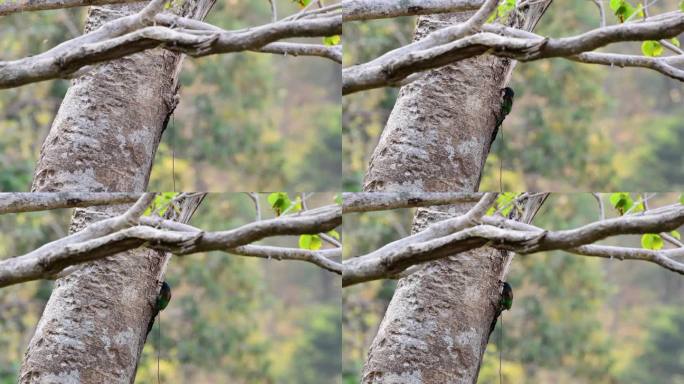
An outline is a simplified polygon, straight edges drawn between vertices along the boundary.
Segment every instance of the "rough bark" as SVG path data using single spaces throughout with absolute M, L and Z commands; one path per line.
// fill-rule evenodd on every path
M 487 246 L 446 258 L 429 264 L 400 281 L 370 349 L 363 374 L 362 383 L 404 384 L 427 383 L 468 383 L 475 382 L 489 334 L 489 327 L 495 317 L 500 289 L 499 277 L 504 263 L 503 253 Z M 450 217 L 452 215 L 420 209 L 415 219 L 412 232 L 419 231 L 432 222 Z
M 481 56 L 432 71 L 421 78 L 403 87 L 372 157 L 364 182 L 364 190 L 393 192 L 418 190 L 433 192 L 476 191 L 500 106 L 500 89 L 504 87 L 510 61 L 490 56 Z M 416 31 L 416 40 L 433 30 L 467 20 L 469 13 L 420 17 Z
M 64 99 L 50 132 L 42 148 L 32 187 L 32 191 L 141 192 L 146 188 L 154 155 L 168 114 L 173 108 L 181 56 L 177 53 L 156 49 L 97 66 L 90 72 L 75 80 Z M 144 343 L 146 327 L 152 315 L 151 303 L 158 291 L 157 281 L 164 264 L 164 256 L 156 251 L 137 249 L 77 267 L 70 275 L 58 280 L 25 355 L 20 376 L 20 383 L 129 383 L 134 380 L 137 361 Z M 86 29 L 92 29 L 106 21 L 141 10 L 143 3 L 91 8 Z M 72 223 L 72 231 L 106 214 L 120 212 L 122 207 L 103 207 L 96 210 L 77 210 Z M 183 16 L 203 18 L 213 2 L 209 0 L 185 1 L 177 12 Z
M 505 85 L 512 63 L 508 60 L 484 55 L 428 72 L 421 78 L 403 87 L 377 147 L 373 153 L 364 183 L 364 191 L 402 192 L 421 191 L 431 192 L 477 191 L 501 102 L 501 90 Z M 363 373 L 362 383 L 475 383 L 489 335 L 489 327 L 494 320 L 501 284 L 499 280 L 506 260 L 502 253 L 486 246 L 426 264 L 408 277 L 401 279 L 370 349 Z M 417 40 L 437 28 L 466 20 L 472 12 L 419 17 L 415 36 Z M 536 3 L 513 20 L 516 25 L 528 30 L 532 29 L 551 1 Z M 414 223 L 414 231 L 424 227 L 426 223 L 443 218 L 444 214 L 434 210 L 419 210 Z M 454 207 L 442 207 L 438 210 L 454 211 Z
M 501 89 L 505 87 L 512 62 L 508 59 L 484 55 L 430 71 L 420 78 L 402 88 L 379 142 L 371 158 L 364 182 L 364 190 L 393 192 L 418 190 L 432 192 L 477 191 L 482 169 L 487 155 L 501 104 Z M 472 13 L 467 13 L 425 16 L 419 19 L 415 34 L 416 40 L 439 28 L 465 21 Z M 531 7 L 526 18 L 515 23 L 517 27 L 531 29 L 546 8 L 547 2 L 541 2 Z
M 132 383 L 135 376 L 136 365 L 146 337 L 146 326 L 153 314 L 152 305 L 159 289 L 157 281 L 164 257 L 162 252 L 141 248 L 84 265 L 65 277 L 57 281 L 24 357 L 19 382 L 24 383 Z M 73 217 L 71 232 L 81 229 L 98 215 L 78 209 Z M 109 213 L 122 213 L 124 209 L 106 208 Z
M 69 191 L 114 192 L 138 192 L 146 189 L 153 160 L 167 117 L 175 106 L 177 74 L 182 56 L 178 53 L 157 48 L 93 67 L 90 71 L 74 80 L 66 95 L 54 120 L 50 131 L 42 146 L 38 163 L 34 173 L 32 191 L 39 192 Z M 141 10 L 144 3 L 135 3 L 100 7 L 91 7 L 85 31 L 93 30 L 105 22 Z M 213 0 L 184 1 L 179 14 L 200 19 L 207 12 Z

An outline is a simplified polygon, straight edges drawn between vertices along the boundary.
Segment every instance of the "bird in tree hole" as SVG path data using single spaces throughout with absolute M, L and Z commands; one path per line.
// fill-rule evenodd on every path
M 161 286 L 160 291 L 156 298 L 154 305 L 153 311 L 153 315 L 149 323 L 147 332 L 148 336 L 154 324 L 156 316 L 163 310 L 167 307 L 171 299 L 171 288 L 168 283 L 164 281 Z
M 503 285 L 502 295 L 500 301 L 500 305 L 503 309 L 510 310 L 512 306 L 513 300 L 513 293 L 512 288 L 508 282 L 504 282 Z
M 512 308 L 513 298 L 513 291 L 511 285 L 507 282 L 503 282 L 502 285 L 503 285 L 501 294 L 496 311 L 496 314 L 494 318 L 490 327 L 490 336 L 495 328 L 497 321 L 503 310 L 509 310 Z
M 514 95 L 515 95 L 514 91 L 509 86 L 501 90 L 502 100 L 501 108 L 498 115 L 496 119 L 496 125 L 491 137 L 490 148 L 498 134 L 500 128 L 507 115 L 512 111 Z

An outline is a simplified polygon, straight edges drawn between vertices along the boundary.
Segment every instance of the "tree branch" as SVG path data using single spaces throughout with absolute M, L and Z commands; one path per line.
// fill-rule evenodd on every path
M 344 10 L 343 21 L 356 21 L 398 17 L 403 16 L 424 15 L 442 13 L 473 11 L 479 9 L 485 1 L 481 0 L 404 0 L 400 1 L 392 0 L 343 0 L 342 5 Z
M 645 213 L 603 220 L 569 230 L 549 231 L 524 223 L 499 217 L 485 216 L 478 220 L 466 219 L 468 214 L 433 224 L 421 232 L 386 245 L 366 255 L 350 259 L 344 261 L 343 287 L 367 281 L 390 277 L 399 273 L 414 265 L 487 245 L 493 247 L 526 254 L 552 250 L 563 250 L 576 254 L 623 259 L 640 260 L 652 262 L 684 275 L 684 264 L 670 258 L 682 254 L 682 249 L 653 251 L 630 248 L 590 245 L 595 242 L 612 236 L 629 234 L 657 233 L 675 229 L 684 224 L 684 205 L 673 205 Z M 457 220 L 461 225 L 453 225 Z
M 343 193 L 343 213 L 389 210 L 400 208 L 423 207 L 438 205 L 445 205 L 463 202 L 477 202 L 483 195 L 483 193 L 457 192 L 437 192 L 429 193 L 417 192 L 385 193 L 379 192 L 365 193 Z
M 161 46 L 169 50 L 180 51 L 196 57 L 249 50 L 258 51 L 263 48 L 266 52 L 273 53 L 299 55 L 311 54 L 339 61 L 341 48 L 289 43 L 280 43 L 270 47 L 266 45 L 285 38 L 327 36 L 342 33 L 342 16 L 331 16 L 278 22 L 241 30 L 227 31 L 202 22 L 164 14 L 157 15 L 153 20 L 149 19 L 157 9 L 152 7 L 156 0 L 139 13 L 111 21 L 94 31 L 63 43 L 39 55 L 12 61 L 0 62 L 0 88 L 14 87 L 38 81 L 56 78 L 64 78 L 78 73 L 79 69 L 98 63 L 115 59 Z M 177 25 L 185 26 L 180 29 L 170 28 Z M 153 23 L 169 26 L 149 26 Z
M 341 266 L 336 262 L 327 258 L 331 256 L 335 257 L 339 251 L 322 251 L 310 252 L 261 246 L 243 247 L 250 243 L 270 236 L 309 234 L 323 232 L 333 229 L 341 224 L 341 207 L 334 205 L 311 210 L 301 214 L 284 216 L 273 219 L 249 223 L 233 230 L 214 232 L 205 232 L 185 224 L 154 218 L 144 217 L 137 221 L 138 215 L 144 211 L 154 198 L 154 194 L 146 194 L 123 215 L 97 222 L 74 234 L 47 244 L 25 255 L 0 261 L 0 287 L 41 278 L 50 278 L 69 266 L 110 256 L 128 250 L 143 246 L 183 255 L 214 250 L 258 257 L 266 257 L 270 251 L 273 257 L 285 260 L 301 260 L 310 262 L 337 273 L 341 273 Z
M 0 193 L 0 214 L 26 212 L 39 211 L 65 208 L 86 207 L 104 205 L 122 204 L 135 202 L 141 195 L 140 193 L 98 193 L 76 192 L 60 192 L 56 193 Z
M 22 0 L 20 1 L 7 1 L 0 3 L 0 16 L 6 15 L 19 12 L 37 11 L 89 6 L 96 6 L 114 4 L 138 2 L 140 0 L 42 0 L 38 1 L 32 0 Z
M 271 259 L 284 260 L 296 260 L 307 261 L 327 270 L 341 275 L 343 266 L 340 263 L 333 260 L 341 258 L 341 249 L 339 248 L 320 250 L 309 250 L 256 245 L 246 245 L 231 249 L 227 252 L 239 255 Z
M 511 58 L 521 61 L 528 61 L 559 57 L 571 60 L 597 64 L 621 66 L 641 66 L 656 70 L 673 78 L 684 81 L 682 55 L 668 57 L 635 59 L 639 56 L 613 55 L 588 52 L 613 43 L 631 41 L 657 40 L 674 37 L 684 31 L 684 12 L 669 12 L 646 20 L 599 28 L 576 36 L 556 39 L 546 38 L 532 33 L 490 24 L 483 26 L 481 32 L 473 34 L 464 33 L 465 23 L 435 31 L 423 39 L 389 52 L 367 63 L 352 66 L 343 69 L 343 95 L 364 90 L 398 83 L 415 73 L 435 68 L 461 60 L 485 54 Z

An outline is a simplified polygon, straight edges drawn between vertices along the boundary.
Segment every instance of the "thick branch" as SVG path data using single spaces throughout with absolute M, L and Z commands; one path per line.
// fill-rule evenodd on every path
M 135 202 L 142 194 L 136 193 L 92 193 L 70 192 L 61 192 L 57 193 L 0 193 L 0 214 L 24 212 L 40 211 L 64 208 L 87 207 L 93 206 L 122 204 Z
M 401 1 L 391 0 L 345 0 L 342 2 L 344 11 L 344 21 L 352 21 L 367 20 L 398 17 L 403 16 L 425 15 L 432 14 L 471 11 L 479 9 L 483 5 L 484 0 L 405 0 Z
M 136 2 L 140 0 L 37 0 L 22 0 L 20 1 L 7 1 L 0 3 L 0 16 L 21 12 L 48 10 L 88 6 L 115 4 Z
M 161 46 L 169 50 L 180 51 L 195 57 L 248 50 L 258 50 L 268 44 L 286 38 L 327 36 L 341 33 L 342 27 L 341 16 L 315 18 L 302 20 L 282 21 L 248 29 L 235 31 L 216 30 L 174 29 L 160 26 L 140 27 L 149 24 L 144 19 L 144 10 L 138 14 L 115 20 L 88 34 L 64 43 L 42 54 L 14 61 L 0 62 L 0 88 L 14 87 L 37 81 L 70 76 L 82 68 L 94 64 L 119 58 L 135 53 Z M 315 51 L 317 55 L 336 57 L 334 48 L 327 52 L 308 47 L 281 45 L 266 49 L 283 53 L 287 50 L 296 50 L 300 54 Z M 183 18 L 162 17 L 160 14 L 159 20 L 183 21 Z M 185 21 L 188 26 L 199 22 Z
M 266 255 L 269 250 L 274 250 L 273 257 L 277 258 L 308 261 L 340 274 L 341 269 L 333 260 L 322 260 L 329 252 L 312 253 L 269 249 L 261 247 L 241 247 L 269 236 L 309 234 L 329 231 L 341 224 L 341 208 L 336 205 L 311 210 L 299 215 L 282 216 L 275 219 L 254 222 L 232 230 L 215 232 L 204 232 L 184 224 L 149 218 L 135 219 L 154 198 L 154 194 L 146 194 L 126 213 L 120 216 L 95 223 L 72 235 L 47 244 L 28 254 L 0 261 L 0 287 L 31 280 L 50 277 L 69 266 L 88 261 L 99 259 L 142 246 L 168 251 L 181 255 L 215 250 L 239 254 L 245 253 L 253 256 Z M 156 223 L 162 229 L 146 226 L 148 222 Z
M 392 276 L 403 271 L 410 266 L 487 245 L 524 254 L 553 250 L 565 250 L 572 253 L 585 254 L 596 252 L 594 256 L 649 261 L 684 275 L 684 264 L 669 258 L 682 254 L 681 249 L 646 252 L 639 249 L 588 245 L 611 236 L 631 234 L 656 233 L 673 230 L 684 225 L 684 205 L 675 205 L 660 210 L 656 213 L 627 216 L 599 221 L 572 230 L 549 231 L 527 224 L 501 218 L 483 217 L 479 226 L 473 221 L 461 221 L 468 226 L 444 235 L 445 224 L 457 218 L 436 223 L 419 233 L 389 244 L 369 254 L 344 261 L 343 286 Z
M 637 61 L 618 56 L 613 57 L 614 61 L 609 61 L 608 57 L 595 54 L 588 56 L 586 52 L 617 42 L 653 40 L 675 37 L 684 31 L 684 12 L 671 12 L 643 21 L 600 28 L 572 37 L 553 39 L 547 38 L 527 32 L 521 33 L 515 30 L 494 25 L 485 25 L 480 33 L 469 35 L 462 35 L 463 25 L 458 25 L 433 32 L 421 40 L 389 52 L 370 62 L 343 69 L 343 94 L 399 83 L 412 74 L 488 53 L 498 56 L 512 58 L 522 61 L 529 61 L 555 57 L 607 65 L 636 66 Z M 672 67 L 676 65 L 681 66 L 681 56 L 657 58 L 639 62 L 643 66 L 659 71 L 671 77 L 684 81 L 681 69 Z
M 483 195 L 483 193 L 457 192 L 435 192 L 431 193 L 417 192 L 387 193 L 377 192 L 370 193 L 343 193 L 343 213 L 389 210 L 401 208 L 420 207 L 424 207 L 438 205 L 446 205 L 461 202 L 477 202 Z

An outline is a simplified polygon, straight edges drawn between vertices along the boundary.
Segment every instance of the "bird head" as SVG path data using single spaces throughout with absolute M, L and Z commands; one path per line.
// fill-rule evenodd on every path
M 515 94 L 512 88 L 508 87 L 502 89 L 502 97 L 507 98 L 513 98 Z

